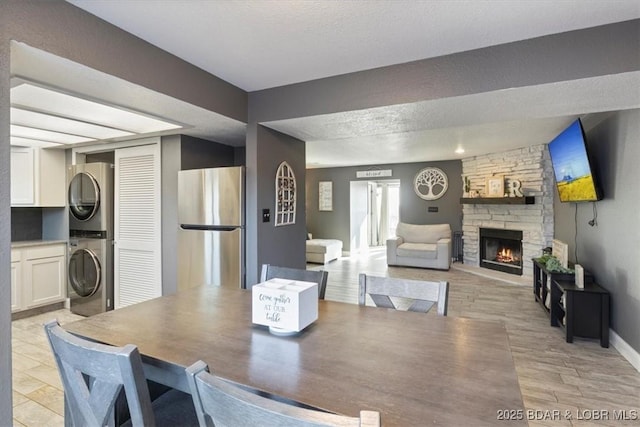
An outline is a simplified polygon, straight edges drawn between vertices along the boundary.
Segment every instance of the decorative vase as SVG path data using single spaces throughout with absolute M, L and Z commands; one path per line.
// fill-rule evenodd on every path
M 463 177 L 463 197 L 470 197 L 470 180 L 468 177 L 464 176 Z

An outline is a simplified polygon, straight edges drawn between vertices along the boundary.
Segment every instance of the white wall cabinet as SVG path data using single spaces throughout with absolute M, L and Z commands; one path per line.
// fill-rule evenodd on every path
M 32 246 L 12 250 L 12 311 L 19 311 L 64 301 L 66 297 L 66 244 L 50 244 L 39 246 Z
M 35 202 L 35 183 L 34 179 L 35 171 L 35 151 L 33 148 L 19 147 L 11 147 L 10 158 L 11 182 L 11 205 L 33 205 Z
M 11 206 L 64 207 L 66 203 L 65 155 L 64 150 L 21 147 L 11 147 Z

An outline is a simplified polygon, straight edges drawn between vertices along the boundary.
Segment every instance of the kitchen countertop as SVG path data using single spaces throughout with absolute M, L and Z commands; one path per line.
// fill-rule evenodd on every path
M 11 248 L 16 249 L 25 247 L 38 246 L 50 245 L 59 244 L 66 244 L 68 240 L 29 240 L 27 241 L 15 241 L 11 242 Z

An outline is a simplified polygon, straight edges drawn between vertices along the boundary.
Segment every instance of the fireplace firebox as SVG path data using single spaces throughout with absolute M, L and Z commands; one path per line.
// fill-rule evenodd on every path
M 522 260 L 522 231 L 500 229 L 480 228 L 479 232 L 480 242 L 480 267 L 491 269 L 517 275 L 523 275 Z

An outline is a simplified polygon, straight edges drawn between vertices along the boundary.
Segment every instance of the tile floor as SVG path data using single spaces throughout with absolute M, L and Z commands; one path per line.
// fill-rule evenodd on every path
M 64 426 L 64 409 L 62 385 L 42 324 L 52 319 L 57 319 L 62 324 L 83 318 L 72 314 L 67 310 L 58 310 L 12 322 L 13 399 L 13 408 L 14 426 L 36 426 L 43 427 Z
M 547 315 L 534 300 L 531 287 L 521 284 L 508 283 L 468 272 L 458 266 L 447 272 L 412 268 L 387 267 L 384 250 L 374 250 L 367 256 L 342 258 L 323 266 L 311 263 L 308 268 L 323 268 L 329 272 L 326 299 L 357 303 L 358 272 L 426 280 L 447 280 L 450 284 L 448 315 L 502 321 L 506 325 L 524 404 L 534 415 L 529 421 L 530 426 L 607 426 L 640 425 L 640 420 L 617 421 L 612 419 L 614 410 L 629 415 L 640 414 L 640 373 L 627 362 L 614 348 L 602 349 L 596 340 L 576 339 L 573 344 L 565 343 L 561 329 L 550 327 Z M 82 318 L 71 314 L 67 309 L 52 312 L 12 322 L 14 426 L 63 426 L 63 393 L 59 377 L 42 326 L 44 322 L 56 318 L 63 324 Z M 608 419 L 585 420 L 598 411 L 609 411 Z M 553 416 L 555 410 L 559 411 L 560 417 Z M 543 419 L 546 413 L 554 419 Z M 564 414 L 570 414 L 573 419 L 568 419 Z

